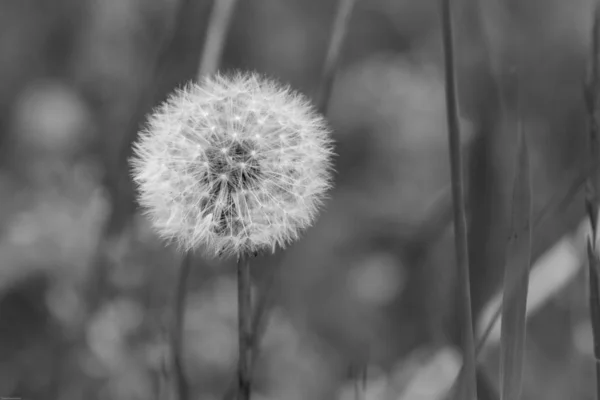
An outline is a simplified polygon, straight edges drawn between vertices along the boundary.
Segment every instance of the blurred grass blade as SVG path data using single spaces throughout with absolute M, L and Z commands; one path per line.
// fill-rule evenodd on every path
M 460 132 L 459 113 L 456 83 L 453 36 L 452 3 L 448 0 L 441 0 L 441 17 L 444 61 L 445 83 L 446 107 L 452 189 L 455 241 L 458 280 L 457 293 L 457 299 L 461 313 L 461 349 L 463 353 L 464 373 L 462 381 L 459 385 L 458 398 L 462 400 L 475 400 L 477 391 L 474 338 L 472 316 L 468 246 L 466 218 L 466 201 L 464 191 L 463 166 Z
M 586 169 L 583 174 L 579 174 L 576 176 L 568 176 L 560 187 L 567 187 L 567 189 L 556 194 L 552 197 L 551 201 L 546 204 L 534 220 L 533 231 L 543 230 L 549 221 L 556 215 L 561 213 L 565 209 L 579 196 L 586 181 L 591 171 Z M 485 345 L 494 326 L 500 317 L 502 308 L 500 303 L 495 310 L 492 317 L 486 325 L 483 333 L 478 339 L 475 353 L 478 358 Z M 511 298 L 515 295 L 511 292 L 504 292 L 503 296 Z M 529 269 L 525 269 L 520 272 L 523 275 L 529 272 Z M 598 168 L 598 163 L 594 163 L 591 167 Z
M 531 210 L 532 204 L 529 159 L 525 136 L 519 125 L 519 140 L 516 171 L 513 192 L 512 217 L 510 234 L 507 251 L 510 258 L 514 257 L 515 262 L 510 263 L 506 266 L 504 280 L 504 294 L 514 293 L 513 296 L 503 296 L 501 333 L 500 386 L 502 400 L 517 400 L 522 391 L 524 352 L 526 333 L 526 311 L 529 277 L 528 273 L 522 274 L 522 271 L 528 271 L 531 263 Z
M 586 195 L 585 204 L 591 228 L 591 232 L 588 242 L 589 292 L 590 319 L 591 321 L 594 347 L 596 382 L 596 399 L 600 399 L 600 298 L 598 281 L 600 265 L 597 246 L 598 236 L 598 214 L 600 206 L 600 171 L 594 167 L 588 177 L 586 188 Z M 589 141 L 590 148 L 588 165 L 593 166 L 600 158 L 600 141 L 599 134 L 600 126 L 597 115 L 599 102 L 598 93 L 600 89 L 600 72 L 598 63 L 600 54 L 600 7 L 595 2 L 594 18 L 591 41 L 592 45 L 588 74 L 589 79 L 584 92 L 588 109 Z
M 600 298 L 599 281 L 600 261 L 593 247 L 591 240 L 588 242 L 589 274 L 590 296 L 589 300 L 590 304 L 590 315 L 592 327 L 594 346 L 594 352 L 596 368 L 596 383 L 597 399 L 600 398 Z
M 335 75 L 339 61 L 347 30 L 352 14 L 354 6 L 357 0 L 338 0 L 331 32 L 328 43 L 323 69 L 315 98 L 315 103 L 319 111 L 323 114 L 327 114 L 329 101 Z
M 198 82 L 205 76 L 214 74 L 218 69 L 230 24 L 237 0 L 214 0 L 208 27 L 202 55 L 197 76 Z
M 581 193 L 585 183 L 592 170 L 599 167 L 599 163 L 595 160 L 583 173 L 569 174 L 559 187 L 566 187 L 566 190 L 558 191 L 546 205 L 542 209 L 534 220 L 533 227 L 533 231 L 543 230 L 555 215 L 562 213 Z M 496 323 L 499 319 L 502 311 L 502 303 L 498 303 L 492 317 L 486 324 L 482 334 L 478 337 L 475 352 L 475 359 L 479 358 Z M 514 287 L 508 292 L 503 292 L 503 298 L 512 299 L 514 295 Z M 521 275 L 528 274 L 532 265 L 520 271 Z M 457 381 L 460 380 L 464 373 L 464 365 L 459 374 Z M 513 262 L 509 259 L 508 263 Z M 447 208 L 451 208 L 448 204 Z

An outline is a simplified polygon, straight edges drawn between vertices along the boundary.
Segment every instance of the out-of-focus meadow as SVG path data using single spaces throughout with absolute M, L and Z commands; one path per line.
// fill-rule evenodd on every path
M 130 144 L 148 112 L 174 88 L 195 77 L 213 1 L 200 0 L 2 0 L 0 12 L 0 396 L 50 400 L 142 400 L 171 398 L 168 336 L 179 255 L 155 236 L 148 221 L 137 213 L 127 162 Z M 328 115 L 336 142 L 335 187 L 316 225 L 288 250 L 258 257 L 252 264 L 256 293 L 269 289 L 273 298 L 257 364 L 254 399 L 352 399 L 358 390 L 370 400 L 439 399 L 452 383 L 461 361 L 456 349 L 459 318 L 454 299 L 456 280 L 451 212 L 449 162 L 438 2 L 433 0 L 358 0 L 351 18 L 329 104 Z M 534 219 L 558 196 L 562 196 L 581 171 L 587 132 L 583 92 L 592 24 L 592 0 L 456 1 L 457 64 L 468 192 L 474 316 L 486 319 L 486 306 L 501 286 L 517 136 L 505 122 L 516 106 L 497 104 L 513 59 L 518 59 L 523 123 L 530 141 Z M 539 300 L 528 321 L 524 399 L 593 399 L 594 387 L 592 342 L 588 311 L 583 234 L 577 230 L 584 217 L 583 196 L 575 194 L 534 229 L 534 255 L 546 263 L 532 277 L 531 296 Z M 310 96 L 317 90 L 337 0 L 244 0 L 237 3 L 220 70 L 250 69 L 275 77 Z M 221 399 L 234 378 L 237 354 L 237 307 L 234 262 L 198 258 L 188 286 L 184 356 L 195 399 Z M 482 356 L 492 382 L 497 383 L 497 350 L 492 341 Z M 348 366 L 366 366 L 366 376 L 357 377 Z

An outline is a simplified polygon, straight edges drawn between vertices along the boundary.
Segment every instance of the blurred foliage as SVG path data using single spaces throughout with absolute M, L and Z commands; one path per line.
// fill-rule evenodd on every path
M 156 239 L 148 223 L 136 211 L 127 165 L 128 148 L 147 112 L 171 90 L 196 75 L 211 0 L 3 0 L 0 7 L 0 394 L 26 399 L 170 399 L 167 338 L 179 255 Z M 454 277 L 452 231 L 445 207 L 449 180 L 438 19 L 435 0 L 359 0 L 342 54 L 342 64 L 333 89 L 330 117 L 338 155 L 336 186 L 320 220 L 301 241 L 285 252 L 257 257 L 253 270 L 258 294 L 271 273 L 276 273 L 275 297 L 257 366 L 256 399 L 318 399 L 351 398 L 353 387 L 348 381 L 348 365 L 369 363 L 368 392 L 372 399 L 435 398 L 422 387 L 443 386 L 458 323 L 453 299 Z M 516 141 L 496 100 L 504 86 L 502 73 L 514 51 L 520 58 L 525 127 L 531 139 L 535 215 L 582 170 L 585 124 L 582 89 L 591 22 L 591 0 L 505 2 L 482 1 L 483 28 L 473 2 L 459 1 L 458 25 L 459 75 L 465 147 L 469 158 L 474 307 L 478 312 L 500 283 Z M 222 69 L 254 69 L 278 78 L 310 95 L 317 85 L 336 2 L 332 0 L 250 0 L 239 2 L 225 51 Z M 592 352 L 582 275 L 530 321 L 525 399 L 593 398 Z M 207 260 L 198 255 L 189 293 L 185 339 L 186 367 L 198 399 L 220 399 L 234 375 L 237 350 L 235 276 L 232 261 Z M 536 233 L 534 253 L 538 256 L 583 218 L 583 200 L 577 199 Z M 416 393 L 408 378 L 441 348 L 423 382 Z M 492 372 L 498 355 L 491 351 L 486 358 Z M 507 116 L 514 112 L 514 105 L 507 104 Z

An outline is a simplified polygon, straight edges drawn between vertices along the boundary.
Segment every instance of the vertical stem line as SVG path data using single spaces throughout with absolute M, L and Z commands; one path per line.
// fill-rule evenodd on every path
M 600 259 L 598 258 L 597 251 L 594 247 L 591 240 L 588 240 L 588 247 L 589 271 L 589 296 L 590 316 L 592 328 L 594 345 L 595 366 L 596 376 L 596 399 L 600 399 L 600 298 L 599 294 L 600 290 L 599 285 L 599 279 Z
M 197 77 L 198 82 L 205 76 L 215 73 L 219 65 L 227 36 L 227 32 L 229 28 L 237 0 L 215 0 L 213 6 L 210 18 L 203 50 Z
M 349 23 L 356 0 L 338 0 L 334 21 L 328 43 L 327 52 L 315 102 L 319 110 L 322 114 L 326 114 L 328 110 L 328 106 L 336 70 L 339 63 L 340 56 Z
M 238 374 L 239 400 L 249 400 L 251 391 L 251 356 L 250 352 L 252 343 L 252 323 L 251 300 L 251 282 L 249 257 L 246 255 L 241 255 L 238 259 L 237 267 L 238 289 L 238 331 L 239 345 Z
M 189 250 L 184 256 L 182 260 L 179 275 L 176 286 L 175 297 L 173 331 L 171 336 L 172 358 L 175 386 L 178 400 L 189 400 L 190 396 L 190 391 L 189 384 L 186 377 L 182 354 L 183 350 L 184 321 L 187 293 L 187 284 L 190 274 L 192 265 L 193 253 Z
M 600 204 L 600 173 L 597 168 L 592 168 L 588 178 L 586 188 L 586 207 L 591 228 L 591 232 L 588 242 L 589 295 L 590 317 L 593 335 L 596 377 L 596 399 L 600 399 L 600 299 L 599 278 L 600 262 L 597 245 L 598 237 L 598 216 Z M 589 66 L 589 78 L 585 90 L 586 99 L 588 108 L 589 140 L 590 153 L 588 165 L 593 166 L 600 158 L 600 125 L 598 119 L 600 80 L 599 60 L 600 52 L 600 7 L 596 1 L 594 7 L 594 16 L 592 34 L 592 45 Z
M 460 308 L 462 312 L 462 330 L 461 341 L 465 372 L 465 384 L 461 386 L 465 394 L 460 396 L 461 399 L 476 400 L 476 379 L 473 330 L 470 287 L 469 264 L 465 202 L 463 173 L 463 163 L 461 151 L 460 128 L 458 110 L 454 57 L 453 38 L 452 11 L 450 0 L 442 0 L 441 10 L 445 79 L 445 87 L 449 144 L 453 202 L 455 241 L 459 288 L 458 298 Z

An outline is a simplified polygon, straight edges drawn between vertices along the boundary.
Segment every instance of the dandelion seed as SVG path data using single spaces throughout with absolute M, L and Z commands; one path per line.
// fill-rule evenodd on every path
M 152 220 L 156 229 L 163 238 L 177 242 L 184 251 L 202 246 L 214 255 L 250 253 L 287 245 L 312 223 L 331 183 L 331 141 L 326 123 L 303 96 L 258 75 L 239 73 L 230 77 L 220 76 L 205 79 L 199 84 L 191 83 L 173 94 L 153 113 L 134 146 L 134 155 L 131 161 L 133 177 L 139 192 L 139 203 Z

